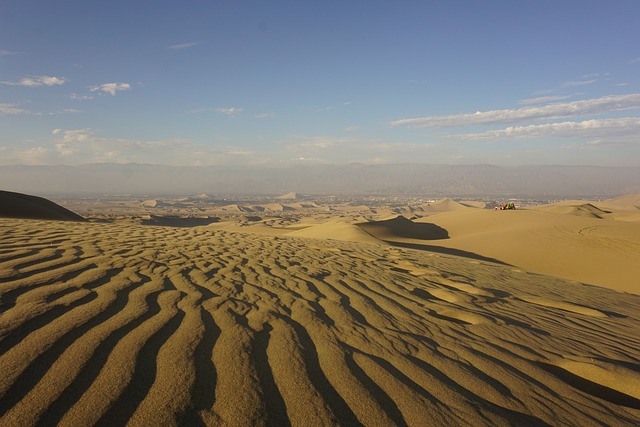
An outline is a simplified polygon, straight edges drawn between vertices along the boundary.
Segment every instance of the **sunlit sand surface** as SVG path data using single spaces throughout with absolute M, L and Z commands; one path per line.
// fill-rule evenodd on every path
M 406 239 L 409 231 L 441 233 L 439 228 L 381 223 L 373 231 L 343 222 L 322 226 L 310 221 L 295 230 L 258 221 L 232 230 L 219 223 L 172 228 L 173 222 L 149 225 L 127 219 L 90 223 L 0 219 L 0 425 L 231 425 L 634 425 L 640 421 L 640 296 L 528 271 L 520 242 L 512 246 L 513 260 L 492 247 L 477 248 L 475 258 L 381 244 L 382 240 Z M 444 216 L 471 213 L 497 217 L 518 236 L 525 231 L 516 218 L 520 215 L 551 215 L 570 218 L 566 214 L 486 211 L 465 207 L 424 219 L 449 233 L 450 239 L 429 240 L 429 245 L 458 244 L 459 251 L 475 249 L 467 225 Z M 578 230 L 588 230 L 601 245 L 606 245 L 605 230 L 557 223 L 558 236 L 549 236 L 543 223 L 533 243 L 558 239 L 571 244 Z M 636 239 L 624 250 L 610 249 L 617 257 L 635 249 Z M 255 227 L 272 234 L 247 233 Z M 573 216 L 581 220 L 611 221 Z

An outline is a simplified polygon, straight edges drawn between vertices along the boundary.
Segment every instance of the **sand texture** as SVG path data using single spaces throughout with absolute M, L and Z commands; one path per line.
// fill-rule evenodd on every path
M 0 426 L 183 425 L 307 426 L 318 425 L 416 426 L 439 425 L 499 426 L 514 425 L 637 425 L 640 421 L 640 296 L 534 273 L 502 263 L 380 244 L 367 232 L 367 241 L 342 241 L 326 237 L 341 234 L 331 227 L 308 225 L 307 233 L 277 236 L 226 230 L 215 223 L 207 226 L 170 227 L 115 220 L 89 223 L 0 219 Z M 374 224 L 371 233 L 437 236 L 432 244 L 447 242 L 442 230 L 447 230 L 451 241 L 471 245 L 462 223 L 441 221 L 434 227 L 401 222 Z M 343 233 L 365 239 L 359 229 L 337 222 Z M 521 213 L 476 210 L 490 215 Z M 475 208 L 455 207 L 453 214 Z M 581 220 L 604 221 L 575 215 Z

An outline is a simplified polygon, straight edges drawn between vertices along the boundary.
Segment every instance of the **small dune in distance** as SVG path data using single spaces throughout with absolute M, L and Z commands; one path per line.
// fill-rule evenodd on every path
M 278 196 L 246 199 L 217 196 L 68 198 L 51 200 L 3 190 L 0 194 L 0 379 L 0 425 L 414 425 L 638 425 L 640 418 L 640 196 L 632 194 L 604 200 L 565 200 L 542 204 L 519 204 L 515 210 L 495 210 L 496 201 L 312 197 L 292 192 Z

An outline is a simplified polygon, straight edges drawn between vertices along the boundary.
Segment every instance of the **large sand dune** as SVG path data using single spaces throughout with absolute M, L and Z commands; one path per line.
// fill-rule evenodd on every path
M 370 243 L 239 233 L 204 227 L 183 228 L 139 225 L 129 222 L 71 223 L 0 219 L 0 426 L 47 425 L 274 425 L 637 425 L 640 421 L 640 296 L 530 273 L 504 265 Z M 527 216 L 527 212 L 485 212 L 491 215 L 504 215 L 504 226 L 518 230 L 513 214 Z M 447 227 L 444 220 L 438 223 L 456 239 L 465 237 L 463 231 Z M 560 224 L 557 228 L 567 240 L 572 234 Z M 574 220 L 604 221 L 572 216 Z
M 26 218 L 37 219 L 59 220 L 72 221 L 84 221 L 84 218 L 65 208 L 49 200 L 40 197 L 18 193 L 0 190 L 0 217 Z
M 640 221 L 603 219 L 613 214 L 589 204 L 557 205 L 538 210 L 493 211 L 469 208 L 462 210 L 431 216 L 422 220 L 432 223 L 448 231 L 450 239 L 436 241 L 431 244 L 471 252 L 529 270 L 628 292 L 640 293 Z

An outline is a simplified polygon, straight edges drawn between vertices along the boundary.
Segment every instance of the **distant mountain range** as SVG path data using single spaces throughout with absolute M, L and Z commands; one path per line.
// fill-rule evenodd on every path
M 188 167 L 135 164 L 95 164 L 76 166 L 0 166 L 0 189 L 43 195 L 79 195 L 122 194 L 143 195 L 192 194 L 279 195 L 290 192 L 318 195 L 410 195 L 458 197 L 467 196 L 514 196 L 531 197 L 546 196 L 559 197 L 589 195 L 610 196 L 640 192 L 640 167 L 550 166 L 526 166 L 510 167 L 490 165 L 454 165 L 398 164 L 372 165 L 355 163 L 344 165 L 313 165 L 280 167 L 254 166 L 224 166 Z

